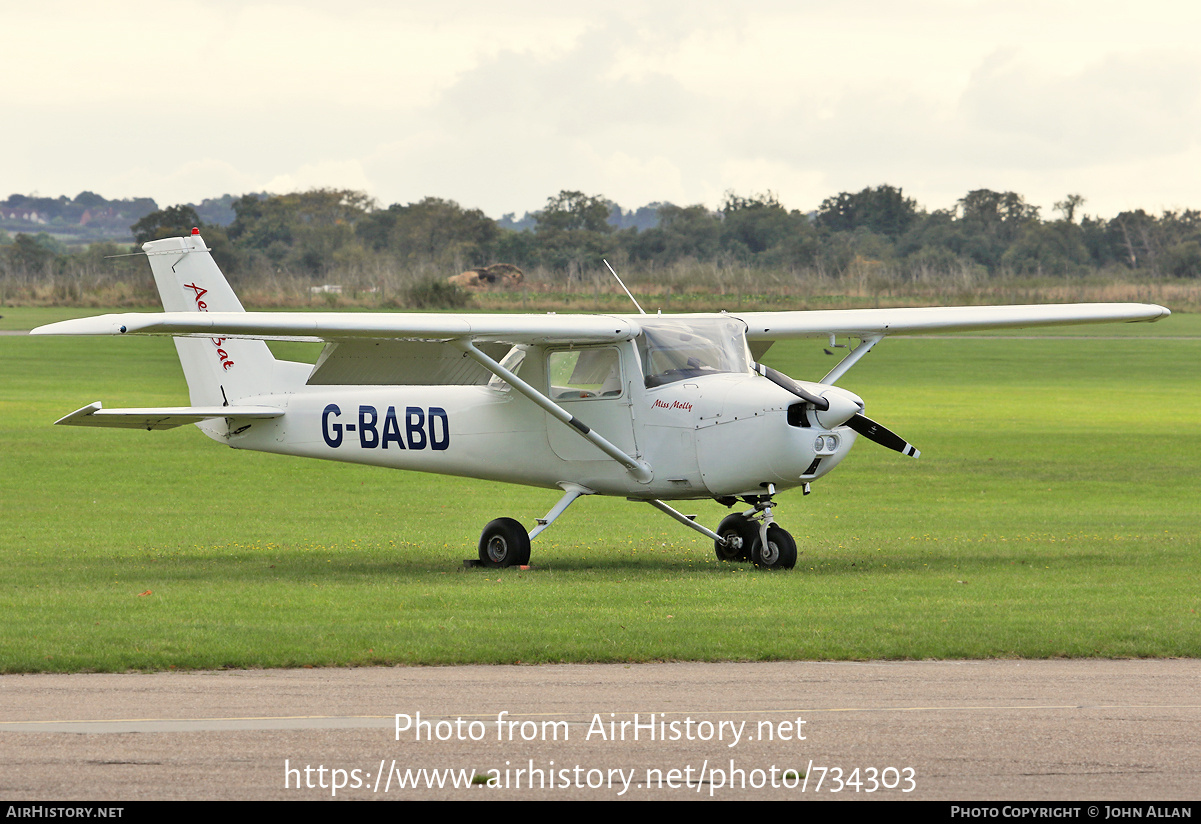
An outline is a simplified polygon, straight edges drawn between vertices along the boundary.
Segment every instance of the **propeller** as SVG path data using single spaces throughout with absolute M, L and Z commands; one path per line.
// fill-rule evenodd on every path
M 854 415 L 845 422 L 847 426 L 859 434 L 885 447 L 917 459 L 921 452 L 891 430 L 859 413 Z
M 863 402 L 854 394 L 836 387 L 830 387 L 820 396 L 811 393 L 788 376 L 770 367 L 754 363 L 754 371 L 813 406 L 819 423 L 828 430 L 843 424 L 876 443 L 910 457 L 919 458 L 920 451 L 892 431 L 862 414 Z
M 830 403 L 824 398 L 810 393 L 785 374 L 765 365 L 756 363 L 754 367 L 755 371 L 777 385 L 813 405 L 817 410 L 825 411 L 830 409 Z

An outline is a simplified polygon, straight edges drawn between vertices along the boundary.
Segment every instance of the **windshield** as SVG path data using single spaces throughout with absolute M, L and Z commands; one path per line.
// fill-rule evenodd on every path
M 746 325 L 740 321 L 729 318 L 706 318 L 702 319 L 639 320 L 642 330 L 637 341 L 646 387 L 654 387 L 704 375 L 722 373 L 747 373 L 750 361 L 745 338 Z

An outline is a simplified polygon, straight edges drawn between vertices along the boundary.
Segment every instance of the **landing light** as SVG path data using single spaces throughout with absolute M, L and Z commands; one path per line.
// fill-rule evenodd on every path
M 820 453 L 823 452 L 833 452 L 837 450 L 839 443 L 838 435 L 827 435 L 825 436 L 818 436 L 815 441 L 815 451 Z

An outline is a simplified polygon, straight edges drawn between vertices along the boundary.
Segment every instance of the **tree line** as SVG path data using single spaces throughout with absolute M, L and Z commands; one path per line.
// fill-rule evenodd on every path
M 1110 220 L 1080 214 L 1085 198 L 1074 194 L 1055 204 L 1053 217 L 1045 218 L 1019 194 L 982 189 L 969 192 L 949 209 L 926 211 L 897 187 L 883 185 L 828 197 L 812 213 L 786 209 L 772 193 L 744 196 L 729 192 L 717 208 L 652 204 L 656 221 L 648 228 L 618 228 L 629 214 L 602 196 L 564 190 L 548 199 L 527 230 L 508 230 L 479 210 L 434 197 L 380 209 L 363 192 L 320 190 L 277 196 L 247 195 L 231 204 L 236 218 L 226 227 L 205 228 L 206 237 L 234 265 L 251 269 L 267 266 L 319 276 L 333 270 L 366 265 L 381 255 L 405 268 L 447 271 L 504 262 L 526 267 L 541 267 L 564 276 L 597 266 L 603 256 L 644 271 L 685 261 L 726 263 L 796 272 L 812 268 L 837 277 L 856 264 L 882 264 L 899 277 L 917 277 L 924 271 L 976 267 L 991 275 L 1003 273 L 1070 276 L 1110 267 L 1181 277 L 1201 277 L 1201 211 L 1166 211 L 1156 217 L 1142 210 L 1123 212 Z M 203 223 L 191 207 L 175 207 L 150 214 L 132 227 L 138 242 L 173 234 Z
M 925 210 L 898 187 L 883 185 L 827 197 L 814 211 L 788 210 L 774 194 L 726 195 L 717 208 L 656 203 L 628 213 L 601 195 L 566 190 L 548 198 L 545 207 L 520 221 L 494 218 L 439 197 L 381 208 L 362 191 L 323 189 L 280 195 L 253 194 L 219 199 L 229 220 L 205 220 L 192 204 L 152 210 L 129 226 L 137 242 L 187 233 L 199 226 L 221 267 L 244 282 L 287 276 L 318 283 L 351 281 L 364 284 L 386 272 L 402 272 L 409 278 L 441 278 L 469 268 L 503 262 L 542 272 L 547 281 L 567 281 L 597 269 L 605 257 L 634 276 L 653 280 L 656 271 L 693 264 L 770 271 L 778 276 L 871 277 L 899 283 L 968 272 L 976 279 L 1007 275 L 1067 278 L 1108 270 L 1140 277 L 1201 278 L 1201 211 L 1165 211 L 1157 216 L 1139 209 L 1108 219 L 1083 214 L 1084 197 L 1069 194 L 1045 217 L 1018 193 L 974 189 L 947 209 Z M 126 250 L 110 242 L 73 250 L 49 234 L 0 234 L 0 274 L 10 282 L 45 275 L 67 278 L 106 266 L 128 273 L 129 259 L 113 258 Z

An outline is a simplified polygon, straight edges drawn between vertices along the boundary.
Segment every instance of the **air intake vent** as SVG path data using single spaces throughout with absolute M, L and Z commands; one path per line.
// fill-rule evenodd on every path
M 803 427 L 807 428 L 811 426 L 806 409 L 807 404 L 803 403 L 796 403 L 789 406 L 787 410 L 787 420 L 789 425 L 796 427 Z

